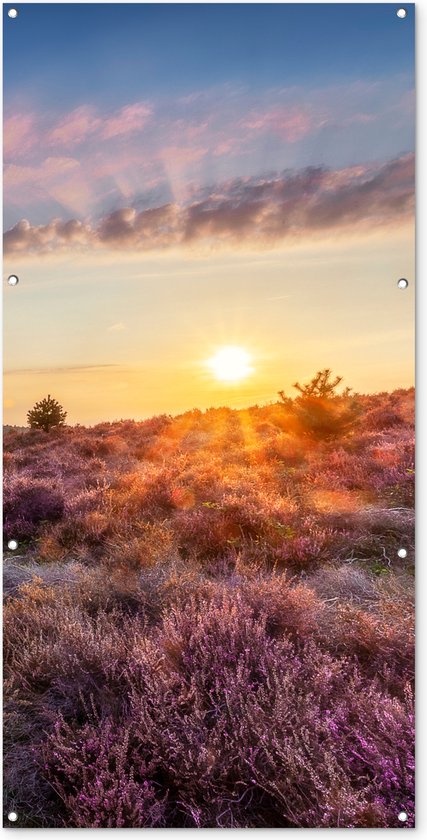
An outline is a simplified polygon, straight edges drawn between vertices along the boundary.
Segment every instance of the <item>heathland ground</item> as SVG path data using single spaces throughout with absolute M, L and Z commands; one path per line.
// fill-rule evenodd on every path
M 397 815 L 404 810 L 413 825 L 413 486 L 413 389 L 331 400 L 325 417 L 301 398 L 243 410 L 220 408 L 149 419 L 43 431 L 11 429 L 5 430 L 5 538 L 19 543 L 5 558 L 5 809 L 17 811 L 19 826 L 356 827 L 401 825 Z

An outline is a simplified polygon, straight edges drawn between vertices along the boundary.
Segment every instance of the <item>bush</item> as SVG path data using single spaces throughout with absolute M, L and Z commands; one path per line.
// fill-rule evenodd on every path
M 325 399 L 318 397 L 305 396 L 296 398 L 294 411 L 295 417 L 295 426 L 297 433 L 318 440 L 328 440 L 340 438 L 352 430 L 359 414 L 358 406 L 354 399 L 346 398 Z
M 27 539 L 34 536 L 43 522 L 54 523 L 61 519 L 64 513 L 65 505 L 62 492 L 54 486 L 49 486 L 43 481 L 35 479 L 14 478 L 5 482 L 4 499 L 4 532 L 6 538 Z
M 60 717 L 43 750 L 44 772 L 62 802 L 64 824 L 68 827 L 85 828 L 101 828 L 154 827 L 164 824 L 165 803 L 156 799 L 156 792 L 151 782 L 147 780 L 147 768 L 137 745 L 133 744 L 129 730 L 116 726 L 110 719 L 96 720 L 93 724 L 88 723 L 79 729 L 70 727 Z
M 373 409 L 367 412 L 364 423 L 366 429 L 376 431 L 381 431 L 389 428 L 402 426 L 404 425 L 404 421 L 401 415 L 391 406 L 386 404 Z

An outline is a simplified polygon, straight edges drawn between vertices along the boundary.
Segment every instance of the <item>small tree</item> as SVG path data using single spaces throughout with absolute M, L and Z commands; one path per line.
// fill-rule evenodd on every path
M 302 385 L 298 382 L 293 385 L 299 392 L 299 396 L 293 402 L 294 427 L 298 434 L 320 440 L 336 439 L 350 432 L 354 425 L 359 414 L 359 409 L 356 399 L 350 397 L 351 388 L 346 387 L 341 394 L 336 394 L 336 389 L 342 381 L 342 376 L 332 377 L 331 369 L 324 369 L 316 373 L 309 383 Z M 283 392 L 278 392 L 287 407 L 290 402 Z
M 48 397 L 41 400 L 27 413 L 27 418 L 30 428 L 37 429 L 41 429 L 46 432 L 55 427 L 64 426 L 67 413 L 57 401 L 48 394 Z
M 302 397 L 311 397 L 329 399 L 336 397 L 336 389 L 342 381 L 342 376 L 337 376 L 332 379 L 332 374 L 330 369 L 323 369 L 317 373 L 307 385 L 301 385 L 297 382 L 292 386 L 299 391 Z M 347 387 L 341 396 L 349 396 L 351 389 Z

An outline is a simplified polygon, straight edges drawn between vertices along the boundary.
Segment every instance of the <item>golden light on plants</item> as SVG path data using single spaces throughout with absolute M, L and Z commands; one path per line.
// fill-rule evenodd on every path
M 251 356 L 244 348 L 237 346 L 224 346 L 218 350 L 216 354 L 208 361 L 208 366 L 212 371 L 216 379 L 222 382 L 237 383 L 247 378 L 253 371 L 251 364 Z

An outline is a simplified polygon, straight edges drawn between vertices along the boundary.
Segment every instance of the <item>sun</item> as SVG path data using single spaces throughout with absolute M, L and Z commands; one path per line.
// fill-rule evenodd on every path
M 236 346 L 224 346 L 218 350 L 216 354 L 208 361 L 208 365 L 218 380 L 223 382 L 236 383 L 244 379 L 252 373 L 253 369 L 250 365 L 251 357 L 249 353 L 243 348 Z

